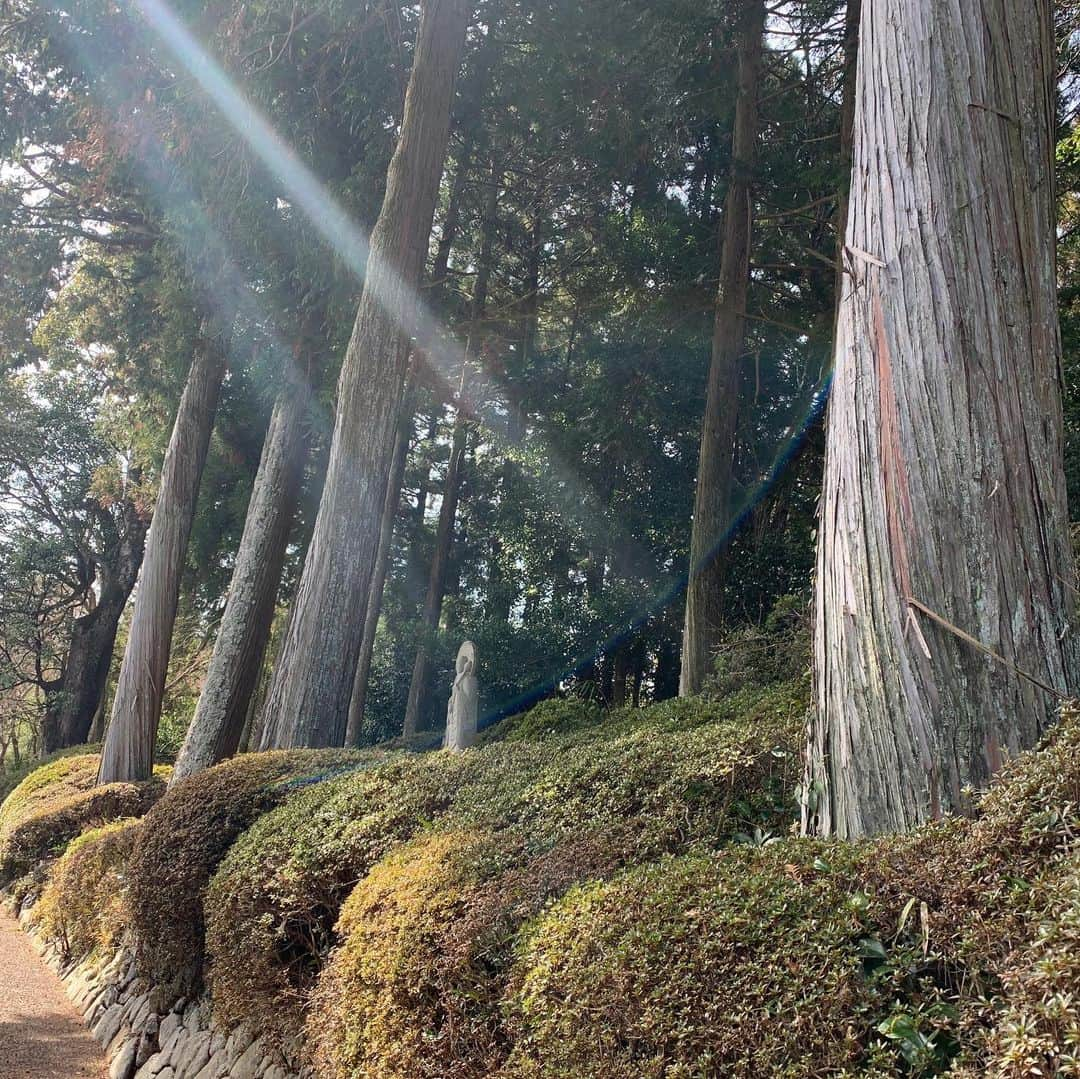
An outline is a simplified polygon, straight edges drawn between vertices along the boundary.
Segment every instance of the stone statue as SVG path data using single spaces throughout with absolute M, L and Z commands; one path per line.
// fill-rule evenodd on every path
M 457 655 L 453 688 L 448 702 L 446 731 L 443 744 L 446 749 L 461 751 L 475 744 L 477 732 L 479 691 L 476 669 L 476 655 L 474 642 L 465 641 L 461 646 Z

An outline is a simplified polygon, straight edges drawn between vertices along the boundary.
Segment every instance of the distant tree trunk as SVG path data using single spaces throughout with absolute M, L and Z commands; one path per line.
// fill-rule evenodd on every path
M 144 555 L 146 524 L 133 503 L 127 503 L 124 510 L 123 535 L 115 535 L 114 559 L 99 567 L 100 593 L 93 610 L 74 620 L 69 648 L 61 678 L 49 687 L 42 733 L 44 753 L 87 742 L 96 715 L 101 708 L 105 696 L 118 626 L 137 578 Z
M 872 0 L 863 11 L 846 265 L 829 420 L 816 582 L 815 650 L 816 714 L 810 726 L 803 824 L 807 831 L 851 837 L 902 829 L 965 807 L 965 787 L 984 788 L 1006 758 L 1034 743 L 1054 717 L 1054 691 L 1076 691 L 1077 653 L 1070 627 L 1072 604 L 1064 477 L 1055 270 L 1053 177 L 1055 62 L 1050 0 Z
M 441 615 L 460 489 L 461 466 L 467 446 L 468 432 L 468 366 L 482 331 L 493 259 L 493 247 L 500 179 L 497 169 L 493 165 L 483 219 L 480 248 L 472 302 L 471 323 L 464 356 L 451 451 L 445 478 L 434 552 L 432 559 L 420 631 L 402 733 L 407 737 L 416 733 L 426 708 L 430 685 L 431 666 L 430 639 L 437 631 Z
M 162 469 L 158 495 L 147 541 L 131 626 L 101 757 L 98 783 L 143 781 L 150 777 L 184 561 L 227 357 L 224 335 L 206 319 L 180 403 Z
M 334 746 L 343 742 L 377 548 L 381 514 L 417 304 L 417 292 L 430 232 L 447 143 L 453 87 L 470 10 L 465 0 L 429 0 L 424 4 L 399 140 L 388 171 L 386 196 L 372 235 L 364 289 L 338 385 L 338 405 L 324 490 L 287 632 L 269 693 L 263 747 Z
M 171 783 L 231 757 L 237 750 L 270 635 L 274 609 L 290 532 L 296 511 L 307 454 L 305 426 L 310 398 L 309 375 L 298 366 L 305 345 L 298 343 L 295 358 L 285 358 L 281 384 L 266 433 L 237 554 L 228 597 L 197 708 L 176 762 Z
M 426 533 L 425 527 L 427 504 L 432 488 L 433 465 L 431 456 L 439 431 L 443 405 L 441 399 L 430 417 L 426 437 L 422 440 L 421 469 L 417 487 L 416 498 L 411 511 L 411 539 L 408 547 L 405 580 L 405 594 L 412 609 L 419 608 L 425 593 L 428 562 L 425 543 Z
M 403 401 L 391 468 L 385 492 L 375 572 L 369 595 L 362 642 L 354 680 L 345 739 L 345 746 L 359 746 L 361 738 L 374 645 L 390 561 L 393 533 L 401 501 L 402 486 L 408 457 L 410 438 L 413 426 L 414 392 L 410 382 Z
M 724 619 L 723 602 L 726 561 L 720 548 L 725 545 L 730 524 L 730 501 L 740 386 L 740 360 L 744 345 L 753 216 L 752 186 L 758 136 L 758 100 L 765 19 L 764 0 L 747 2 L 738 34 L 738 90 L 732 146 L 731 176 L 724 208 L 721 267 L 691 535 L 689 570 L 681 661 L 680 694 L 688 695 L 700 692 L 710 668 Z

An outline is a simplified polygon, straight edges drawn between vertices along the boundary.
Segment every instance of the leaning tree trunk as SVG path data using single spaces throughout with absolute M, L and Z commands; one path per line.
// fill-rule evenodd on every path
M 268 722 L 261 741 L 264 747 L 327 746 L 342 745 L 376 553 L 381 513 L 417 304 L 417 291 L 430 233 L 448 139 L 451 102 L 470 6 L 465 0 L 427 0 L 423 10 L 399 140 L 388 171 L 386 196 L 372 235 L 364 289 L 338 385 L 338 403 L 326 481 L 287 632 L 275 671 L 267 706 Z
M 1056 693 L 1077 688 L 1064 479 L 1054 252 L 1054 54 L 1050 0 L 866 0 L 863 9 L 846 264 L 830 410 L 818 557 L 815 636 L 816 716 L 810 725 L 803 825 L 807 830 L 848 837 L 902 829 L 966 806 L 965 788 L 984 788 L 1006 757 L 1034 743 L 1053 717 Z
M 399 427 L 395 441 L 394 454 L 385 492 L 375 570 L 368 599 L 361 648 L 354 678 L 345 738 L 345 747 L 358 747 L 361 740 L 372 659 L 386 581 L 390 569 L 392 540 L 401 500 L 402 487 L 409 453 L 410 435 L 413 423 L 414 391 L 411 383 L 407 386 L 401 410 Z
M 738 35 L 738 88 L 732 144 L 731 175 L 724 208 L 722 257 L 692 525 L 680 681 L 680 695 L 700 693 L 715 654 L 724 618 L 723 599 L 726 566 L 722 551 L 731 522 L 730 501 L 740 386 L 740 360 L 744 345 L 753 217 L 752 184 L 757 155 L 759 86 L 765 24 L 764 0 L 751 0 L 745 7 Z
M 286 357 L 282 383 L 269 422 L 240 541 L 226 605 L 199 701 L 172 774 L 173 782 L 211 766 L 236 753 L 270 634 L 276 598 L 307 456 L 305 425 L 310 394 L 306 375 L 292 357 Z
M 226 363 L 224 334 L 210 331 L 206 322 L 178 408 L 160 479 L 160 486 L 147 542 L 127 646 L 124 654 L 99 769 L 98 783 L 147 780 L 150 776 L 185 555 Z

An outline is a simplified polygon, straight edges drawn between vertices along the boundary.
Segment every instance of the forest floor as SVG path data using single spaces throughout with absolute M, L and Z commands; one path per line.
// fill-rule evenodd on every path
M 66 995 L 60 981 L 43 963 L 14 919 L 0 911 L 0 1079 L 61 1079 L 104 1079 L 109 1073 L 104 1053 L 93 1039 Z

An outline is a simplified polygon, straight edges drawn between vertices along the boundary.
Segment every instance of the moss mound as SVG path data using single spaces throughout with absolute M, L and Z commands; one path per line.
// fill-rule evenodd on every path
M 515 1047 L 501 1074 L 516 1077 L 587 1075 L 594 1079 L 644 1079 L 706 1075 L 804 1076 L 836 1073 L 857 1063 L 863 1051 L 851 1021 L 869 997 L 859 946 L 860 927 L 849 902 L 850 876 L 836 870 L 837 854 L 831 851 L 832 871 L 815 868 L 816 846 L 788 841 L 761 850 L 735 849 L 717 854 L 664 859 L 603 882 L 574 888 L 522 934 L 510 1003 L 515 1030 Z
M 445 812 L 460 791 L 471 786 L 492 789 L 502 776 L 511 789 L 526 782 L 546 754 L 534 746 L 496 747 L 485 753 L 407 755 L 300 793 L 258 821 L 233 847 L 211 884 L 207 899 L 207 951 L 211 958 L 210 982 L 218 1015 L 227 1023 L 247 1022 L 285 1041 L 296 1033 L 301 1008 L 333 940 L 333 927 L 342 903 L 355 884 L 384 854 Z
M 62 786 L 68 794 L 86 790 L 96 783 L 99 755 L 97 746 L 80 746 L 58 752 L 43 759 L 37 764 L 24 762 L 20 776 L 10 787 L 6 787 L 9 776 L 5 776 L 4 796 L 0 804 L 0 833 L 18 819 L 32 810 L 34 804 L 49 799 Z
M 70 841 L 86 830 L 120 818 L 142 816 L 164 793 L 168 768 L 157 768 L 150 782 L 138 784 L 117 783 L 96 787 L 98 756 L 93 753 L 56 758 L 32 773 L 11 793 L 0 809 L 0 884 L 8 884 L 34 871 L 43 871 L 44 864 L 62 852 Z M 25 886 L 19 886 L 18 893 L 25 891 Z
M 463 993 L 468 987 L 440 962 L 444 931 L 460 914 L 474 881 L 492 876 L 514 854 L 512 842 L 483 833 L 450 831 L 425 835 L 398 849 L 377 864 L 351 894 L 342 911 L 338 930 L 346 941 L 319 982 L 309 1029 L 315 1048 L 316 1069 L 319 1075 L 444 1076 L 453 1073 L 468 1036 L 461 1030 L 451 1053 L 437 1040 L 444 1025 L 441 1009 L 450 983 Z
M 353 775 L 298 796 L 259 821 L 233 848 L 211 885 L 207 905 L 211 984 L 218 1012 L 227 1023 L 244 1022 L 292 1036 L 304 1002 L 336 938 L 333 925 L 348 893 L 382 856 L 436 819 L 441 831 L 514 833 L 522 849 L 513 870 L 573 840 L 591 843 L 603 836 L 606 865 L 625 865 L 699 842 L 718 843 L 748 828 L 784 828 L 791 819 L 798 757 L 792 750 L 802 726 L 784 709 L 746 730 L 742 724 L 708 722 L 688 730 L 663 712 L 654 723 L 639 718 L 613 739 L 594 732 L 532 742 L 514 739 L 461 755 L 443 754 L 404 758 L 373 772 Z M 526 903 L 516 916 L 519 921 L 533 912 Z M 475 924 L 473 938 L 484 937 L 483 924 Z M 563 888 L 581 876 L 568 875 Z
M 131 854 L 129 896 L 137 957 L 141 972 L 161 987 L 163 994 L 189 995 L 197 989 L 202 978 L 204 930 L 203 899 L 210 877 L 237 836 L 253 823 L 258 816 L 281 803 L 296 788 L 355 767 L 368 758 L 348 751 L 327 750 L 323 751 L 286 751 L 244 755 L 176 783 L 146 817 Z
M 52 865 L 40 898 L 33 909 L 33 918 L 37 929 L 46 940 L 60 949 L 66 959 L 81 958 L 95 952 L 108 953 L 119 945 L 127 924 L 126 889 L 127 867 L 140 821 L 126 818 L 89 831 L 72 841 L 63 855 Z

